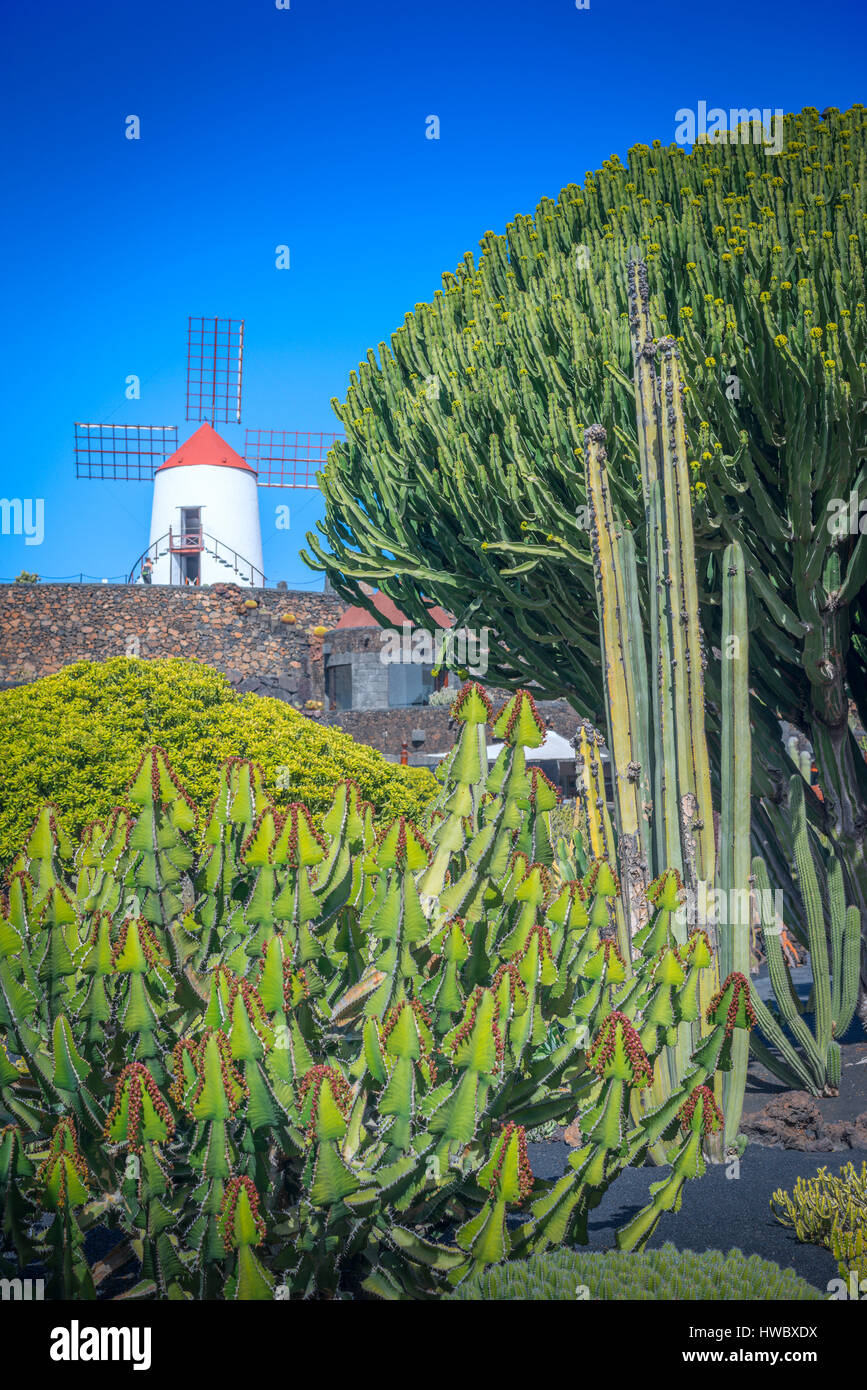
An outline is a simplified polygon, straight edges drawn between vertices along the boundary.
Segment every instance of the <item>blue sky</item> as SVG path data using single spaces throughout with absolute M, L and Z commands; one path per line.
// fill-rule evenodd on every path
M 28 568 L 50 578 L 83 573 L 109 579 L 124 574 L 149 540 L 150 484 L 76 481 L 73 466 L 73 421 L 178 425 L 181 440 L 197 426 L 183 422 L 187 315 L 242 316 L 246 321 L 244 427 L 337 430 L 329 398 L 344 395 L 349 370 L 424 300 L 489 227 L 495 229 L 635 142 L 673 138 L 675 110 L 694 106 L 845 107 L 865 98 L 863 63 L 867 30 L 863 0 L 735 0 L 715 5 L 596 0 L 580 11 L 573 0 L 295 0 L 283 11 L 271 0 L 152 0 L 136 4 L 42 1 L 8 8 L 3 22 L 6 62 L 0 87 L 3 190 L 2 477 L 2 496 L 45 499 L 45 537 L 40 547 L 0 534 L 0 579 Z M 294 586 L 321 587 L 297 554 L 323 507 L 319 492 L 260 490 L 265 572 Z M 243 447 L 243 427 L 217 426 L 235 448 Z M 141 400 L 124 399 L 128 375 L 141 377 Z M 276 529 L 275 507 L 289 503 L 291 529 Z M 275 247 L 289 245 L 291 269 L 275 269 Z M 125 139 L 126 117 L 140 117 L 141 139 Z M 439 141 L 425 139 L 426 116 L 442 122 Z

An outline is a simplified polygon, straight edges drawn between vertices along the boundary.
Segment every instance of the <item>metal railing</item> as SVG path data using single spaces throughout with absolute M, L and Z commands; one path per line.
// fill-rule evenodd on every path
M 207 533 L 202 531 L 197 533 L 202 543 L 199 550 L 210 555 L 235 573 L 239 578 L 243 578 L 254 587 L 266 587 L 266 578 L 262 571 L 228 545 Z M 135 583 L 140 576 L 142 564 L 148 556 L 154 564 L 166 555 L 179 553 L 172 546 L 172 533 L 169 531 L 146 548 L 140 555 L 127 576 L 126 583 Z
M 169 550 L 173 553 L 198 553 L 204 551 L 204 534 L 201 526 L 187 528 L 176 535 L 170 526 L 169 533 Z

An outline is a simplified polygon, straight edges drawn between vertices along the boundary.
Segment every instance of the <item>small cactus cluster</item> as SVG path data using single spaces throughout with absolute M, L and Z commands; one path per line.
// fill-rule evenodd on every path
M 756 1255 L 745 1257 L 741 1251 L 696 1253 L 678 1250 L 669 1242 L 658 1249 L 626 1255 L 619 1251 L 587 1252 L 561 1249 L 488 1269 L 476 1274 L 448 1296 L 451 1300 L 570 1301 L 592 1300 L 633 1301 L 645 1300 L 712 1301 L 742 1300 L 821 1301 L 824 1296 L 794 1273 Z
M 847 1287 L 854 1273 L 861 1287 L 867 1287 L 867 1162 L 863 1162 L 859 1173 L 850 1161 L 834 1176 L 822 1165 L 814 1178 L 798 1178 L 791 1195 L 780 1188 L 772 1194 L 770 1206 L 777 1220 L 793 1230 L 798 1240 L 822 1246 L 830 1250 L 838 1262 L 838 1271 Z

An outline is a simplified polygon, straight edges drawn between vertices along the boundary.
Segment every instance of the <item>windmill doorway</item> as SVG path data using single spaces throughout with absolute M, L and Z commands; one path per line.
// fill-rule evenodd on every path
M 200 555 L 185 555 L 180 557 L 181 561 L 181 583 L 187 585 L 198 585 L 200 581 Z
M 181 507 L 181 529 L 176 557 L 178 572 L 178 582 L 183 585 L 199 585 L 201 578 L 201 555 L 203 547 L 203 538 L 201 512 L 201 507 Z

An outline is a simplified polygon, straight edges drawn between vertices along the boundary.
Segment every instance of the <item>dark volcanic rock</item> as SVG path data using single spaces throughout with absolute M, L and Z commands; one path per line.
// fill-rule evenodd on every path
M 743 1115 L 741 1130 L 757 1143 L 778 1144 L 785 1148 L 807 1152 L 831 1152 L 851 1148 L 867 1148 L 867 1111 L 852 1119 L 832 1123 L 825 1119 L 816 1098 L 803 1091 L 794 1091 L 775 1098 L 767 1103 L 761 1111 Z

